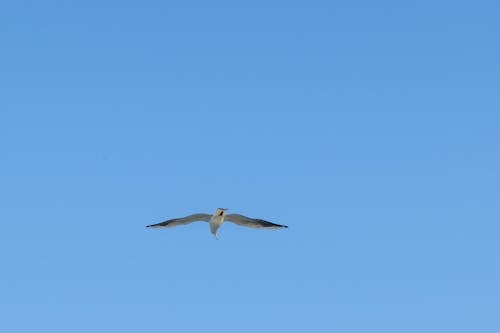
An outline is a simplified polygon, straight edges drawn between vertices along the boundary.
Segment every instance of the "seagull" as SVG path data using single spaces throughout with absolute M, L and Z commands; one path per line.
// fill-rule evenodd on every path
M 239 214 L 226 214 L 228 209 L 224 208 L 218 208 L 213 215 L 202 213 L 194 214 L 179 218 L 172 219 L 159 223 L 145 226 L 151 228 L 169 228 L 200 221 L 204 221 L 209 223 L 211 233 L 218 239 L 218 230 L 224 221 L 232 222 L 238 225 L 254 228 L 279 229 L 286 228 L 289 226 L 272 223 L 261 219 L 250 218 Z

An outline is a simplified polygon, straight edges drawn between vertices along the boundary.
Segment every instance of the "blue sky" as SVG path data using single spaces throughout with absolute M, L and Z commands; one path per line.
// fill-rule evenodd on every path
M 0 193 L 2 230 L 0 236 L 2 332 L 386 332 L 496 332 L 500 331 L 499 204 L 500 136 L 498 3 L 489 2 L 422 1 L 414 4 L 392 1 L 288 2 L 110 1 L 7 1 L 0 3 Z M 217 207 L 291 226 L 281 231 L 254 230 L 224 224 L 216 241 L 204 223 L 168 230 L 149 230 L 143 226 L 195 212 L 213 212 Z

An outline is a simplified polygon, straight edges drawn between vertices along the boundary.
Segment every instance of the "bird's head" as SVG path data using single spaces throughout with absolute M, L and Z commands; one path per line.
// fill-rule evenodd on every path
M 215 215 L 217 216 L 221 216 L 225 215 L 225 212 L 229 209 L 225 208 L 218 208 Z

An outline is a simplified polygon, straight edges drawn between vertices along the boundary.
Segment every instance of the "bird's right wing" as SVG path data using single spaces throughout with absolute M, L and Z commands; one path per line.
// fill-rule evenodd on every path
M 146 227 L 157 228 L 166 228 L 178 226 L 200 221 L 210 222 L 209 221 L 212 215 L 208 214 L 198 213 L 199 214 L 194 214 L 184 217 L 180 218 L 172 219 L 159 223 L 146 226 Z
M 243 226 L 254 228 L 260 228 L 275 229 L 288 228 L 288 226 L 284 225 L 277 224 L 267 221 L 261 219 L 257 219 L 251 218 L 238 214 L 228 214 L 225 218 L 226 221 L 232 222 L 238 225 Z

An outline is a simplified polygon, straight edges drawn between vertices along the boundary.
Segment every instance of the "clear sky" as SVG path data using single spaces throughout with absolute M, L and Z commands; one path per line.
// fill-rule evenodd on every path
M 6 1 L 0 3 L 0 314 L 0 332 L 120 332 L 340 332 L 345 333 L 378 332 L 500 332 L 500 204 L 500 57 L 498 3 L 493 1 L 211 1 Z M 286 231 L 255 230 L 224 224 L 216 241 L 205 222 L 167 230 L 146 230 L 145 225 L 197 212 L 214 212 L 216 207 L 290 226 Z

